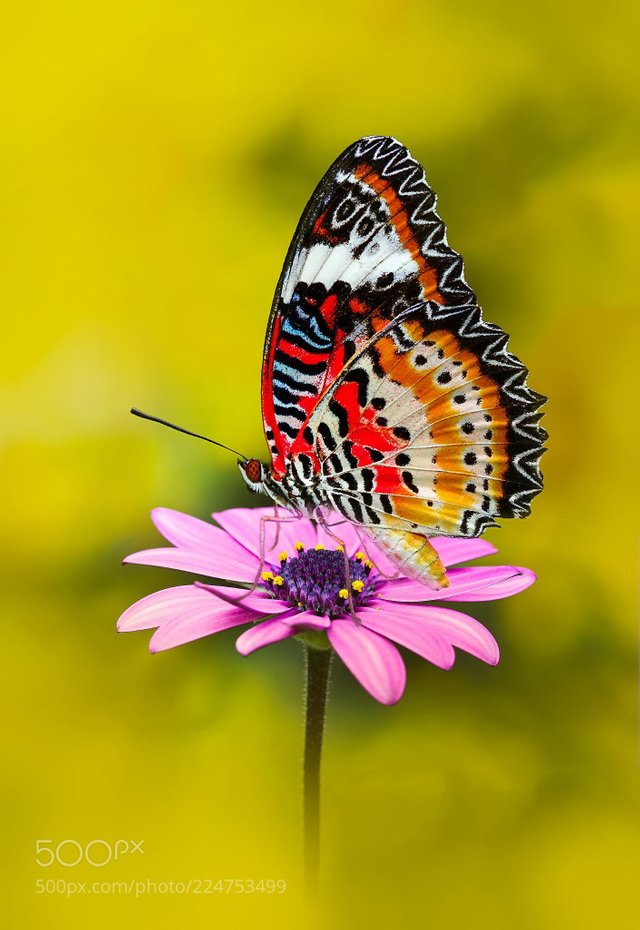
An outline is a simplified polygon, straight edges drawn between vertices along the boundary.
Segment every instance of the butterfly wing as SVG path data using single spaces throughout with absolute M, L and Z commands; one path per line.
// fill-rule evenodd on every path
M 366 137 L 353 144 L 336 160 L 318 186 L 305 209 L 288 252 L 273 303 L 267 331 L 262 376 L 262 406 L 265 434 L 271 454 L 273 474 L 283 476 L 289 456 L 309 445 L 300 434 L 320 395 L 325 393 L 351 358 L 378 332 L 418 300 L 431 301 L 441 306 L 475 304 L 475 296 L 464 280 L 462 258 L 448 246 L 444 225 L 436 212 L 436 197 L 426 181 L 423 169 L 402 144 L 389 137 Z
M 532 499 L 542 488 L 539 462 L 546 433 L 538 424 L 543 397 L 526 386 L 527 369 L 506 348 L 508 337 L 500 328 L 484 321 L 473 292 L 465 282 L 461 257 L 447 245 L 445 229 L 435 209 L 437 199 L 425 180 L 423 169 L 395 139 L 368 136 L 346 149 L 322 179 L 303 214 L 286 259 L 269 320 L 262 375 L 263 419 L 276 482 L 291 470 L 295 485 L 309 487 L 343 518 L 361 526 L 407 574 L 438 586 L 444 583 L 442 566 L 428 540 L 431 535 L 478 536 L 499 517 L 526 517 Z
M 528 387 L 526 367 L 506 347 L 508 336 L 498 327 L 485 321 L 478 306 L 446 307 L 434 302 L 421 302 L 404 311 L 371 338 L 347 364 L 317 405 L 304 427 L 321 467 L 316 487 L 335 511 L 364 528 L 408 575 L 437 583 L 441 570 L 424 538 L 439 535 L 476 537 L 500 518 L 527 516 L 532 498 L 543 488 L 539 465 L 546 433 L 539 425 L 539 408 L 546 399 Z

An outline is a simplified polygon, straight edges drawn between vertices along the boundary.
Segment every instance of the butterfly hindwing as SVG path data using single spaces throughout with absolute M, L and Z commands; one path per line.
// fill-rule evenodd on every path
M 461 257 L 448 246 L 444 225 L 436 212 L 436 199 L 420 166 L 401 143 L 387 137 L 365 137 L 348 148 L 329 169 L 306 207 L 287 255 L 270 316 L 263 364 L 262 393 L 264 426 L 275 475 L 284 473 L 286 458 L 320 395 L 327 390 L 352 356 L 376 333 L 419 299 L 445 305 L 473 304 L 476 299 L 464 279 Z
M 318 485 L 337 512 L 375 534 L 377 530 L 391 529 L 435 535 L 476 536 L 495 523 L 495 517 L 522 517 L 528 515 L 531 498 L 543 488 L 538 465 L 546 433 L 538 424 L 538 409 L 544 399 L 526 386 L 526 368 L 505 348 L 507 337 L 500 328 L 484 321 L 478 307 L 444 308 L 434 303 L 420 303 L 404 312 L 374 337 L 349 363 L 320 402 L 307 423 L 322 470 Z

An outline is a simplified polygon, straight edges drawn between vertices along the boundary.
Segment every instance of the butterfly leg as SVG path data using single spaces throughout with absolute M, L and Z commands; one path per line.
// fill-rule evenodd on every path
M 260 518 L 259 543 L 259 566 L 255 577 L 251 585 L 243 595 L 234 600 L 241 601 L 255 591 L 260 582 L 265 562 L 265 528 L 266 522 L 279 522 L 280 518 L 276 516 L 272 517 L 264 516 Z M 276 545 L 278 533 L 276 533 L 276 541 L 274 545 Z
M 332 531 L 330 523 L 328 524 L 322 510 L 318 509 L 316 513 L 318 521 L 332 539 L 337 543 L 343 554 L 345 567 L 345 581 L 348 594 L 348 601 L 349 611 L 354 622 L 359 624 L 360 622 L 356 615 L 353 601 L 351 576 L 346 544 Z
M 279 539 L 280 527 L 280 522 L 282 522 L 279 516 L 278 504 L 274 502 L 274 515 L 273 520 L 276 524 L 276 533 L 273 545 L 274 548 L 276 548 L 278 544 Z
M 276 505 L 274 516 L 261 516 L 260 521 L 259 548 L 259 568 L 254 583 L 254 590 L 259 582 L 265 562 L 266 544 L 265 536 L 267 523 L 276 523 L 276 535 L 271 548 L 277 547 L 280 529 L 280 524 L 288 522 L 294 522 L 298 520 L 299 516 L 279 516 Z
M 293 516 L 288 517 L 272 516 L 264 516 L 260 518 L 259 543 L 259 565 L 257 573 L 253 581 L 240 596 L 234 598 L 229 596 L 224 596 L 218 591 L 218 596 L 230 603 L 240 603 L 247 597 L 253 593 L 259 585 L 266 560 L 265 554 L 266 550 L 265 535 L 267 523 L 276 523 L 277 531 L 275 540 L 273 546 L 277 545 L 279 530 L 279 525 L 284 522 L 292 522 L 300 518 Z

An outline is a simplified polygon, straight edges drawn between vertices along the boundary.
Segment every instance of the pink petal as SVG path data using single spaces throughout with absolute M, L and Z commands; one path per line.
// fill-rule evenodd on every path
M 296 630 L 279 619 L 272 619 L 256 624 L 239 636 L 236 642 L 236 648 L 240 654 L 245 656 L 260 648 L 285 639 L 295 635 Z
M 338 619 L 332 621 L 328 634 L 330 642 L 342 660 L 362 686 L 377 700 L 384 704 L 392 704 L 397 702 L 404 692 L 406 681 L 406 672 L 402 658 L 394 645 L 384 638 L 349 619 Z
M 161 625 L 151 639 L 149 646 L 150 652 L 154 653 L 172 648 L 251 621 L 253 614 L 240 608 L 232 606 L 206 592 L 202 592 L 203 597 L 209 599 L 198 606 L 184 611 Z
M 260 555 L 260 528 L 261 518 L 272 518 L 264 523 L 265 541 L 264 558 L 272 563 L 278 561 L 278 556 L 283 550 L 292 555 L 296 541 L 302 542 L 305 548 L 315 546 L 317 539 L 315 528 L 309 519 L 296 517 L 283 509 L 279 510 L 279 520 L 274 522 L 274 507 L 265 508 L 234 508 L 211 515 L 229 535 L 258 559 Z
M 259 558 L 259 535 L 260 521 L 262 517 L 274 516 L 274 507 L 261 507 L 259 508 L 234 508 L 212 514 L 212 518 L 223 528 L 224 532 L 230 536 L 239 544 Z
M 358 616 L 365 627 L 407 648 L 441 668 L 449 670 L 455 662 L 455 653 L 450 643 L 438 635 L 424 623 L 417 622 L 413 619 L 399 615 L 388 604 L 383 608 L 358 608 Z
M 152 521 L 161 534 L 173 545 L 186 551 L 215 553 L 230 546 L 238 557 L 246 558 L 246 554 L 230 540 L 225 532 L 209 523 L 187 514 L 167 508 L 155 508 L 151 513 Z
M 421 639 L 418 631 L 461 649 L 491 665 L 497 664 L 499 660 L 499 648 L 493 636 L 485 627 L 472 617 L 459 611 L 437 606 L 423 606 L 415 604 L 385 604 L 379 612 L 367 607 L 363 611 L 363 623 L 371 627 L 371 612 L 379 614 L 374 626 L 376 631 L 385 635 L 419 654 L 423 654 L 412 643 L 412 637 L 419 646 Z M 404 638 L 399 638 L 398 633 Z M 430 656 L 424 655 L 431 660 Z
M 304 611 L 293 614 L 286 618 L 282 618 L 282 622 L 296 629 L 313 630 L 321 630 L 330 628 L 330 621 L 328 617 L 322 616 L 318 616 L 308 611 Z
M 461 594 L 451 596 L 445 593 L 441 600 L 470 602 L 492 600 L 508 597 L 517 594 L 531 586 L 536 580 L 536 574 L 528 568 L 516 567 L 519 574 L 501 582 L 497 582 L 487 587 Z
M 495 546 L 483 539 L 476 538 L 468 539 L 441 537 L 434 537 L 429 540 L 446 567 L 496 553 L 498 551 Z
M 207 585 L 200 582 L 195 582 L 195 586 L 216 596 L 229 603 L 260 614 L 279 614 L 292 610 L 290 605 L 272 597 L 267 593 L 258 591 L 249 593 L 243 589 L 224 586 Z
M 381 600 L 397 602 L 426 602 L 453 598 L 463 600 L 462 595 L 471 592 L 483 592 L 485 601 L 491 599 L 491 586 L 497 585 L 520 576 L 521 569 L 511 566 L 465 567 L 451 570 L 447 574 L 450 586 L 436 591 L 418 582 L 403 579 L 399 581 L 389 583 L 380 593 Z
M 126 632 L 155 628 L 167 621 L 175 618 L 176 614 L 206 604 L 210 606 L 210 601 L 205 593 L 199 590 L 193 585 L 182 585 L 158 591 L 143 598 L 132 605 L 122 614 L 117 623 L 117 631 Z
M 146 550 L 127 556 L 123 561 L 129 564 L 142 564 L 175 569 L 216 578 L 222 578 L 232 581 L 254 581 L 259 564 L 246 552 L 241 549 L 242 559 L 238 558 L 233 548 L 227 550 L 226 546 L 215 553 L 202 551 L 194 552 L 169 547 Z M 227 542 L 235 546 L 235 542 L 227 537 Z

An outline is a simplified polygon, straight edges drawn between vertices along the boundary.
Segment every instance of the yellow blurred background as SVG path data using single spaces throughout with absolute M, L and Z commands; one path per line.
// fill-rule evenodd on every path
M 301 3 L 26 2 L 5 10 L 1 50 L 0 252 L 2 264 L 2 485 L 5 753 L 2 771 L 10 927 L 203 927 L 386 926 L 547 930 L 637 925 L 638 791 L 634 601 L 637 448 L 633 398 L 637 375 L 637 172 L 637 5 L 556 3 Z M 158 504 L 197 514 L 249 502 L 231 456 L 129 417 L 132 403 L 263 457 L 258 383 L 263 336 L 275 281 L 298 217 L 318 178 L 346 145 L 366 133 L 395 134 L 425 166 L 450 234 L 488 317 L 508 330 L 537 390 L 548 395 L 546 487 L 529 520 L 491 531 L 502 561 L 531 566 L 539 584 L 513 600 L 472 608 L 501 642 L 502 663 L 494 670 L 462 654 L 449 674 L 408 656 L 408 693 L 395 708 L 380 707 L 339 667 L 334 680 L 324 763 L 324 895 L 312 914 L 303 915 L 300 888 L 301 659 L 293 641 L 242 660 L 229 633 L 151 657 L 145 633 L 117 637 L 114 620 L 136 598 L 181 579 L 168 571 L 119 566 L 125 553 L 158 544 L 147 513 Z M 89 882 L 95 880 L 286 879 L 282 896 L 36 894 L 37 879 Z M 145 853 L 98 868 L 35 865 L 36 840 L 144 840 Z

